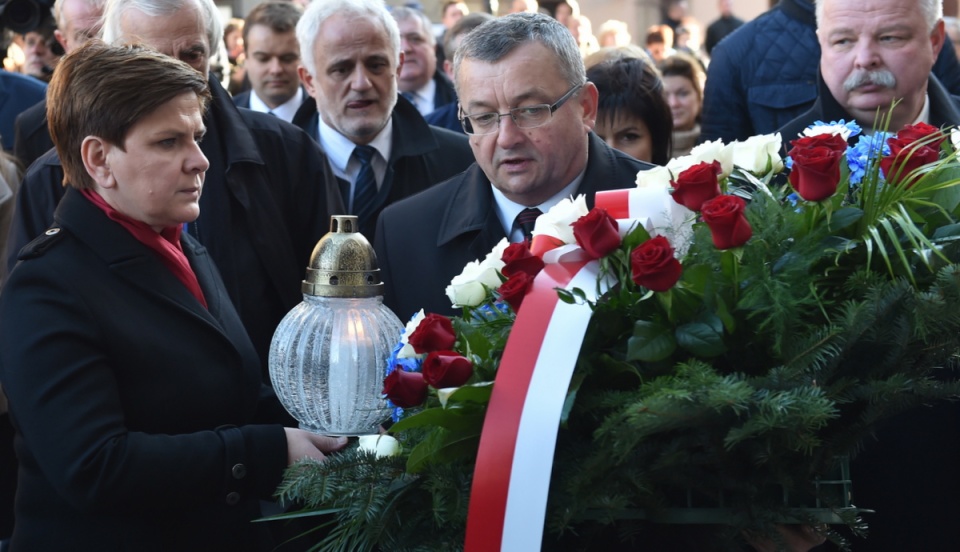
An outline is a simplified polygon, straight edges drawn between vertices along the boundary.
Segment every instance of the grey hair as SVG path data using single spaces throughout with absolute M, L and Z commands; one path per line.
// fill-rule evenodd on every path
M 551 17 L 537 13 L 515 13 L 486 22 L 464 36 L 454 56 L 454 72 L 458 95 L 463 95 L 459 89 L 459 70 L 463 61 L 469 59 L 490 63 L 498 61 L 505 57 L 516 48 L 529 42 L 538 42 L 555 54 L 556 63 L 563 77 L 571 87 L 586 83 L 586 78 L 584 64 L 577 43 L 567 28 Z
M 223 27 L 218 9 L 212 0 L 107 0 L 104 10 L 101 37 L 103 41 L 109 44 L 114 43 L 123 36 L 121 25 L 122 16 L 128 9 L 135 9 L 151 17 L 168 16 L 185 7 L 195 8 L 203 19 L 202 23 L 207 36 L 209 50 L 207 54 L 208 58 L 213 58 L 218 49 L 218 43 L 222 42 L 223 32 Z
M 58 28 L 62 31 L 66 28 L 66 21 L 62 19 L 63 9 L 63 5 L 69 0 L 55 0 L 52 10 L 52 12 Z M 102 12 L 106 0 L 81 0 L 98 11 Z
M 943 4 L 942 0 L 918 0 L 919 8 L 923 16 L 926 23 L 928 32 L 932 32 L 937 22 L 943 18 Z M 815 0 L 815 11 L 817 26 L 819 28 L 823 19 L 824 5 L 826 0 Z
M 395 64 L 399 65 L 401 49 L 399 27 L 382 0 L 313 0 L 307 7 L 296 28 L 296 34 L 300 47 L 301 63 L 310 75 L 316 77 L 316 71 L 314 55 L 314 46 L 321 26 L 330 17 L 336 15 L 344 15 L 367 16 L 380 23 L 386 32 L 388 44 L 396 54 Z
M 397 22 L 405 21 L 409 19 L 419 19 L 422 29 L 426 36 L 427 42 L 432 46 L 436 46 L 436 38 L 433 34 L 432 29 L 432 21 L 422 12 L 415 9 L 401 6 L 393 8 L 390 13 Z

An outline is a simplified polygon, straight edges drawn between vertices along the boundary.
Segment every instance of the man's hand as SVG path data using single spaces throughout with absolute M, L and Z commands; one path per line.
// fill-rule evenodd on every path
M 285 428 L 288 448 L 288 465 L 307 457 L 319 460 L 325 459 L 325 453 L 330 453 L 342 449 L 347 443 L 347 437 L 332 437 L 319 435 L 303 430 L 292 428 Z

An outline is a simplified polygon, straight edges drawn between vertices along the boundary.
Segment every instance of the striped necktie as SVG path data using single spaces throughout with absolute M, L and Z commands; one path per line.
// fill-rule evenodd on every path
M 352 207 L 353 214 L 357 216 L 359 227 L 364 228 L 368 218 L 372 215 L 377 191 L 376 179 L 372 164 L 372 159 L 376 152 L 374 147 L 367 145 L 357 145 L 353 153 L 360 162 L 360 169 L 355 183 Z
M 524 208 L 517 216 L 514 223 L 515 228 L 521 229 L 525 240 L 530 240 L 532 237 L 532 232 L 534 228 L 536 219 L 543 213 L 539 208 Z

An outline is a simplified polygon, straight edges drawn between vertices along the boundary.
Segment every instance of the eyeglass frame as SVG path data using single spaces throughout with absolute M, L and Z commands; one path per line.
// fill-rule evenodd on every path
M 552 104 L 537 104 L 526 106 L 520 106 L 510 109 L 505 113 L 501 113 L 494 111 L 469 114 L 464 113 L 461 106 L 459 106 L 460 117 L 458 119 L 465 133 L 472 136 L 485 136 L 493 134 L 499 130 L 501 118 L 509 116 L 517 128 L 527 129 L 538 128 L 547 124 L 551 121 L 554 113 L 560 108 L 581 89 L 587 82 L 575 85 L 556 101 Z M 549 109 L 549 117 L 543 122 L 535 126 L 529 127 L 520 126 L 514 113 L 525 109 L 538 108 L 545 107 Z M 471 132 L 467 129 L 467 118 L 491 114 L 497 115 L 497 123 L 490 132 L 481 133 Z M 470 123 L 471 129 L 474 123 Z

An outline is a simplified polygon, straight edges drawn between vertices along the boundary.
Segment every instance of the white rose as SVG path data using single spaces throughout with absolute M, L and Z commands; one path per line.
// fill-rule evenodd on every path
M 729 147 L 731 154 L 731 160 L 733 165 L 756 175 L 762 175 L 766 173 L 767 163 L 771 163 L 773 172 L 778 174 L 783 168 L 783 163 L 779 153 L 782 146 L 781 134 L 777 133 L 772 135 L 763 135 L 753 136 L 742 142 L 733 142 Z
M 504 238 L 482 261 L 472 261 L 466 265 L 460 275 L 454 277 L 446 289 L 446 293 L 453 306 L 470 307 L 475 307 L 483 303 L 487 295 L 487 290 L 498 288 L 501 282 L 499 274 L 504 265 L 501 259 L 503 252 L 509 244 Z
M 954 148 L 960 150 L 960 130 L 957 128 L 952 128 L 950 136 L 952 144 L 953 144 Z
M 394 456 L 400 454 L 400 445 L 397 439 L 389 435 L 364 435 L 359 437 L 359 449 L 369 452 L 375 453 L 377 458 Z
M 663 166 L 656 166 L 648 170 L 643 170 L 638 172 L 636 180 L 636 187 L 641 188 L 662 189 L 669 188 L 673 176 L 668 168 Z
M 851 129 L 844 125 L 825 125 L 810 126 L 802 131 L 801 136 L 815 136 L 823 134 L 829 134 L 840 135 L 845 141 L 848 140 L 851 133 Z
M 588 213 L 585 196 L 581 195 L 575 199 L 565 198 L 548 211 L 537 218 L 533 232 L 534 235 L 546 235 L 556 238 L 566 244 L 576 243 L 571 225 L 581 217 Z
M 425 317 L 424 309 L 420 309 L 418 313 L 414 315 L 406 325 L 401 338 L 401 342 L 403 346 L 397 355 L 397 358 L 415 358 L 423 355 L 418 355 L 414 349 L 409 343 L 409 337 L 414 332 Z
M 681 164 L 682 168 L 676 171 L 669 162 L 667 166 L 674 170 L 674 174 L 678 174 L 684 169 L 701 162 L 708 162 L 719 161 L 722 168 L 721 178 L 727 177 L 733 171 L 732 151 L 729 146 L 725 146 L 721 139 L 705 142 L 694 147 L 689 154 L 685 163 Z

